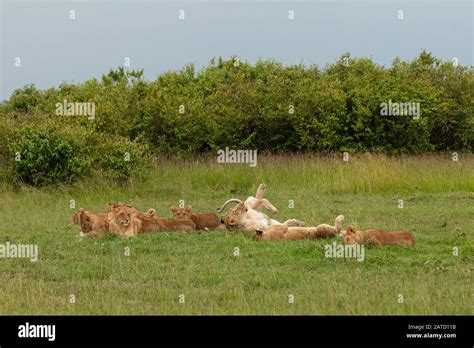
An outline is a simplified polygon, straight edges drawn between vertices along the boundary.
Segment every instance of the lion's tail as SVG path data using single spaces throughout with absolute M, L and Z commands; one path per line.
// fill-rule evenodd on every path
M 239 199 L 233 198 L 228 200 L 223 204 L 221 208 L 217 208 L 216 211 L 219 213 L 221 213 L 228 204 L 234 202 L 238 203 L 242 203 L 243 202 Z

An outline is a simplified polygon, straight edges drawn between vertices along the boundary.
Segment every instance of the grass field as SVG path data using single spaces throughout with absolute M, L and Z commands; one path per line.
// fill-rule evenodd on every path
M 219 165 L 214 160 L 176 161 L 158 159 L 155 167 L 126 186 L 111 185 L 100 178 L 79 182 L 75 186 L 38 189 L 25 187 L 13 188 L 4 183 L 0 195 L 0 243 L 38 244 L 40 260 L 5 258 L 0 260 L 0 314 L 330 314 L 474 314 L 473 303 L 474 155 L 462 155 L 457 163 L 448 156 L 390 158 L 365 154 L 344 163 L 340 157 L 260 157 L 256 169 L 245 165 Z M 299 218 L 309 225 L 332 222 L 337 214 L 346 216 L 345 224 L 354 223 L 360 228 L 407 229 L 414 233 L 417 243 L 415 247 L 366 248 L 364 260 L 325 257 L 324 246 L 334 241 L 253 242 L 250 234 L 226 232 L 157 233 L 125 240 L 109 235 L 98 238 L 79 238 L 79 227 L 72 224 L 71 217 L 78 207 L 104 211 L 108 202 L 129 202 L 141 209 L 156 208 L 157 214 L 171 216 L 170 207 L 183 200 L 199 212 L 215 211 L 227 198 L 252 196 L 261 181 L 268 186 L 266 197 L 279 209 L 275 219 Z M 76 200 L 76 209 L 70 209 L 70 200 Z M 458 247 L 459 256 L 453 255 L 453 247 Z M 233 255 L 236 247 L 240 248 L 240 256 Z M 289 200 L 294 200 L 294 208 L 289 209 Z M 289 294 L 294 295 L 294 303 L 289 303 Z M 401 198 L 404 208 L 397 207 Z M 72 293 L 76 303 L 70 303 Z

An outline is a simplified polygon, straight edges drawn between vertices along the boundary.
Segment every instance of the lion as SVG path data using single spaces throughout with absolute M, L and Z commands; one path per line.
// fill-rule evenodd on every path
M 74 215 L 72 220 L 74 224 L 79 224 L 81 228 L 80 236 L 94 236 L 106 233 L 109 229 L 109 224 L 107 220 L 107 212 L 102 212 L 96 213 L 88 211 L 82 208 L 80 208 Z
M 151 232 L 176 231 L 188 231 L 196 229 L 196 224 L 190 219 L 182 218 L 165 218 L 157 216 L 139 212 L 133 215 L 137 220 L 135 223 L 137 224 L 137 233 L 139 234 Z
M 312 239 L 330 238 L 336 236 L 341 230 L 344 217 L 342 214 L 335 218 L 335 227 L 327 224 L 321 224 L 315 227 L 290 227 L 286 225 L 273 225 L 265 230 L 256 230 L 256 233 L 252 239 L 256 241 L 267 240 L 289 240 Z
M 266 185 L 262 183 L 258 188 L 255 197 L 249 196 L 243 203 L 247 206 L 254 210 L 259 211 L 264 207 L 265 208 L 274 214 L 276 214 L 278 211 L 276 207 L 274 207 L 272 203 L 263 197 L 266 191 Z M 222 207 L 217 209 L 217 213 L 221 213 L 228 204 L 233 202 L 242 203 L 242 201 L 235 198 L 233 198 L 228 200 L 224 203 Z
M 109 204 L 110 209 L 107 215 L 107 219 L 109 226 L 110 231 L 118 235 L 127 237 L 136 236 L 140 227 L 140 220 L 134 216 L 136 214 L 140 212 L 131 206 L 132 205 L 117 203 L 119 204 Z
M 118 203 L 108 203 L 109 210 L 110 212 L 111 207 L 116 206 L 121 206 L 123 205 L 129 208 L 132 214 L 136 214 L 141 213 L 140 211 L 135 208 L 130 204 L 124 204 L 120 202 Z M 142 213 L 148 215 L 152 217 L 155 213 L 155 209 L 151 208 L 144 212 Z
M 137 234 L 152 232 L 160 232 L 163 228 L 162 224 L 159 223 L 157 216 L 155 216 L 155 209 L 150 209 L 146 212 L 141 212 L 133 208 L 131 208 L 132 213 L 132 217 L 134 220 L 135 227 Z
M 196 225 L 191 219 L 162 218 L 155 215 L 155 209 L 150 209 L 144 213 L 139 211 L 129 204 L 122 204 L 111 204 L 108 216 L 110 230 L 119 235 L 128 237 L 150 232 L 173 231 L 181 231 L 196 230 Z
M 186 208 L 182 208 L 172 207 L 171 209 L 174 217 L 180 219 L 191 219 L 196 225 L 196 230 L 213 230 L 217 229 L 220 225 L 220 220 L 217 215 L 210 213 L 193 214 L 192 210 L 192 206 L 188 205 Z
M 403 230 L 395 230 L 389 231 L 370 229 L 366 230 L 362 230 L 356 231 L 355 227 L 351 223 L 342 234 L 343 236 L 343 240 L 345 244 L 371 244 L 376 246 L 393 245 L 415 246 L 415 241 L 414 237 L 411 232 Z
M 228 204 L 234 202 L 239 203 L 229 210 L 226 215 L 221 218 L 221 222 L 225 225 L 228 230 L 252 231 L 259 230 L 266 230 L 269 226 L 276 225 L 285 225 L 291 227 L 304 226 L 304 222 L 294 219 L 290 219 L 282 223 L 276 220 L 269 218 L 267 215 L 260 211 L 263 207 L 273 213 L 277 213 L 278 210 L 266 199 L 262 198 L 266 191 L 266 187 L 264 184 L 260 184 L 255 197 L 250 196 L 243 202 L 239 199 L 234 198 L 226 201 L 221 208 L 218 208 L 216 212 L 221 213 Z
M 193 220 L 189 219 L 169 218 L 164 218 L 156 217 L 162 227 L 161 231 L 189 231 L 196 230 L 196 225 Z

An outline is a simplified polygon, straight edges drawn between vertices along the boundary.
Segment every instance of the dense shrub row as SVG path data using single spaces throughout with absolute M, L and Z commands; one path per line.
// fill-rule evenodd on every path
M 3 156 L 4 170 L 3 175 L 25 183 L 37 186 L 59 183 L 69 183 L 79 176 L 96 174 L 106 176 L 119 182 L 126 182 L 132 174 L 137 173 L 148 164 L 149 152 L 146 145 L 131 141 L 125 137 L 97 132 L 95 130 L 73 125 L 55 123 L 48 120 L 41 124 L 25 122 L 15 132 L 5 133 L 7 141 Z
M 178 71 L 170 71 L 149 82 L 144 80 L 142 71 L 127 71 L 121 68 L 104 75 L 101 80 L 93 79 L 80 84 L 63 83 L 57 88 L 41 90 L 28 86 L 15 91 L 9 99 L 0 105 L 1 126 L 0 161 L 6 164 L 24 181 L 37 185 L 39 173 L 50 173 L 44 177 L 45 183 L 67 180 L 94 170 L 100 170 L 124 180 L 148 159 L 149 152 L 184 155 L 216 151 L 225 147 L 273 152 L 379 151 L 389 153 L 416 153 L 429 151 L 472 150 L 474 143 L 474 76 L 468 67 L 454 66 L 452 62 L 443 62 L 424 51 L 417 58 L 410 62 L 395 60 L 391 67 L 383 67 L 366 58 L 355 59 L 345 54 L 336 63 L 322 68 L 299 65 L 286 67 L 275 61 L 259 61 L 254 65 L 239 61 L 234 57 L 228 60 L 214 60 L 198 73 L 191 64 Z M 95 120 L 82 116 L 57 116 L 56 103 L 65 101 L 95 103 L 96 109 Z M 381 103 L 420 103 L 420 117 L 381 115 Z M 21 152 L 24 162 L 13 162 L 16 152 Z M 132 154 L 130 161 L 123 161 L 125 151 Z

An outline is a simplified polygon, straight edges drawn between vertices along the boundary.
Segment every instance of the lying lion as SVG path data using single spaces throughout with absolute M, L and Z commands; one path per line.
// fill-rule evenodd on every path
M 272 205 L 271 202 L 264 198 L 263 197 L 266 191 L 266 186 L 262 182 L 258 188 L 255 197 L 250 196 L 243 202 L 239 199 L 234 198 L 228 200 L 224 203 L 222 207 L 217 209 L 217 213 L 221 213 L 228 204 L 233 202 L 242 203 L 248 207 L 252 208 L 253 210 L 260 211 L 263 207 L 265 208 L 274 214 L 278 212 L 277 208 Z
M 160 226 L 160 231 L 189 231 L 196 230 L 196 224 L 190 219 L 168 218 L 159 217 L 155 217 L 161 227 Z
M 122 204 L 109 204 L 110 209 L 108 214 L 107 219 L 109 223 L 109 227 L 110 231 L 120 236 L 130 237 L 136 235 L 138 232 L 138 228 L 139 220 L 132 215 L 137 214 L 138 211 L 130 205 Z
M 351 223 L 346 230 L 342 232 L 344 244 L 371 244 L 376 246 L 391 245 L 397 245 L 414 246 L 415 242 L 414 236 L 410 232 L 402 230 L 392 231 L 382 231 L 373 229 L 363 230 L 356 231 L 355 227 Z
M 197 225 L 190 219 L 161 218 L 155 215 L 155 210 L 153 209 L 148 210 L 147 213 L 142 213 L 128 204 L 114 204 L 110 206 L 110 211 L 108 214 L 109 230 L 120 236 L 130 237 L 141 233 L 167 231 L 180 231 L 195 230 Z
M 271 219 L 265 214 L 260 211 L 263 207 L 275 214 L 278 210 L 266 199 L 263 198 L 266 188 L 264 184 L 261 184 L 258 189 L 255 197 L 249 196 L 243 203 L 241 200 L 233 198 L 226 201 L 221 208 L 217 208 L 217 212 L 221 213 L 229 203 L 235 202 L 239 203 L 233 208 L 229 209 L 226 215 L 221 218 L 221 222 L 230 230 L 250 231 L 261 230 L 265 230 L 270 226 L 275 225 L 298 226 L 303 226 L 304 222 L 295 219 L 291 219 L 281 223 L 277 220 Z
M 291 227 L 284 225 L 273 225 L 265 230 L 257 230 L 253 240 L 259 241 L 264 240 L 289 240 L 312 239 L 330 238 L 335 236 L 340 233 L 344 216 L 340 214 L 335 220 L 335 227 L 327 224 L 321 224 L 315 227 Z
M 181 208 L 173 207 L 171 208 L 174 218 L 181 219 L 189 219 L 193 221 L 196 225 L 196 230 L 216 230 L 220 225 L 220 221 L 216 214 L 208 213 L 196 214 L 192 212 L 192 208 L 189 204 L 186 208 Z
M 91 212 L 82 208 L 80 208 L 73 216 L 73 224 L 79 224 L 81 228 L 80 236 L 94 236 L 106 233 L 109 231 L 110 227 L 109 219 L 108 218 L 110 210 L 107 212 Z M 125 205 L 134 213 L 139 213 L 144 215 L 142 216 L 152 216 L 154 213 L 154 209 L 149 209 L 146 213 L 141 213 L 130 205 Z M 122 223 L 118 222 L 119 225 L 123 225 L 126 224 L 126 220 L 122 220 Z M 110 209 L 114 204 L 109 204 Z M 120 203 L 116 205 L 122 205 Z
M 94 213 L 86 210 L 81 207 L 74 215 L 72 220 L 74 224 L 79 224 L 81 228 L 80 236 L 92 236 L 99 235 L 105 233 L 109 230 L 109 224 L 107 220 L 107 212 Z

